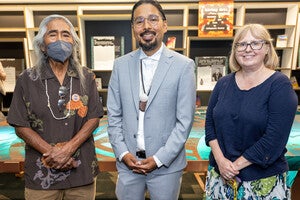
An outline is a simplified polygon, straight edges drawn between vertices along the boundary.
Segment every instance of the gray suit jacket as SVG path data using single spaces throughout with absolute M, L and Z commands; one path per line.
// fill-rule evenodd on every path
M 146 153 L 147 157 L 155 155 L 164 165 L 151 173 L 160 174 L 170 173 L 182 170 L 186 166 L 185 143 L 189 135 L 192 125 L 194 116 L 196 95 L 195 80 L 195 65 L 194 61 L 174 51 L 170 50 L 164 46 L 159 62 L 158 66 L 153 78 L 151 89 L 145 112 L 144 131 Z M 109 84 L 107 105 L 108 111 L 108 132 L 111 145 L 117 158 L 124 152 L 128 151 L 135 155 L 137 145 L 136 136 L 138 129 L 139 103 L 139 68 L 140 63 L 139 58 L 141 50 L 136 50 L 115 60 L 114 67 Z M 117 166 L 118 170 L 128 170 L 125 164 L 117 160 Z

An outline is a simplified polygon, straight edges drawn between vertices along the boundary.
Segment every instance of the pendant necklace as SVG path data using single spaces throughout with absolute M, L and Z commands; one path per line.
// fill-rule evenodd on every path
M 63 117 L 57 117 L 55 116 L 53 111 L 51 107 L 50 100 L 48 92 L 47 81 L 47 79 L 45 79 L 46 94 L 47 98 L 47 106 L 49 109 L 54 119 L 58 120 L 62 120 L 68 118 L 70 115 L 70 107 L 72 106 L 69 106 L 68 111 L 68 113 Z M 70 94 L 69 101 L 71 100 L 72 88 L 72 78 L 71 76 L 70 85 Z

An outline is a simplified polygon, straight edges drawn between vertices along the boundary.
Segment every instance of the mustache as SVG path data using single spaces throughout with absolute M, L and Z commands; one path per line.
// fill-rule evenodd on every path
M 139 35 L 142 37 L 146 34 L 148 34 L 149 33 L 154 35 L 155 37 L 156 33 L 157 32 L 147 30 L 143 32 Z

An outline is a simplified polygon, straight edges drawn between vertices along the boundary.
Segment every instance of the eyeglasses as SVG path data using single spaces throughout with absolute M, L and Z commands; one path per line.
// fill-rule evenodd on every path
M 62 111 L 64 106 L 65 106 L 65 97 L 67 93 L 67 88 L 65 86 L 61 86 L 59 89 L 58 93 L 59 97 L 58 104 L 59 111 Z
M 156 26 L 158 23 L 160 19 L 160 17 L 156 15 L 150 15 L 146 18 L 145 18 L 141 16 L 134 19 L 133 24 L 137 27 L 141 27 L 144 23 L 146 19 L 152 26 Z
M 252 50 L 258 50 L 262 49 L 263 45 L 267 43 L 266 41 L 262 40 L 260 41 L 256 41 L 246 42 L 236 43 L 235 46 L 236 50 L 239 52 L 245 51 L 247 49 L 248 45 L 250 46 Z

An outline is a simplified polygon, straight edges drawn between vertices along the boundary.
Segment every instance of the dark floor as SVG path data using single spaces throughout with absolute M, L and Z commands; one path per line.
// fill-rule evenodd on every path
M 23 200 L 24 198 L 23 192 L 24 188 L 24 179 L 18 177 L 14 174 L 0 174 L 0 200 Z M 103 172 L 99 174 L 97 181 L 97 188 L 96 199 L 107 200 L 116 200 L 115 193 L 114 195 L 115 184 L 117 176 L 117 172 Z M 193 173 L 189 172 L 184 172 L 182 183 L 181 191 L 179 199 L 182 200 L 193 200 L 197 199 L 198 200 L 202 199 L 203 195 L 203 190 L 199 186 L 197 181 Z

